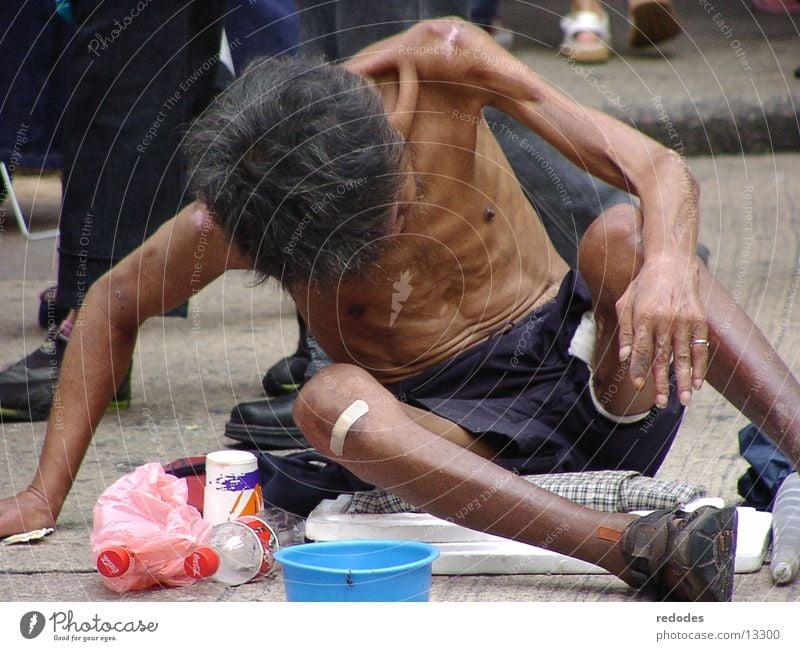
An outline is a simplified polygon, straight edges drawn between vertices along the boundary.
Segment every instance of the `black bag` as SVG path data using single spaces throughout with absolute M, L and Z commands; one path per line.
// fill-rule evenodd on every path
M 284 456 L 278 456 L 263 452 L 253 452 L 257 455 L 264 499 L 265 503 L 285 510 L 299 516 L 306 517 L 323 499 L 334 499 L 341 494 L 372 490 L 374 486 L 362 481 L 345 468 L 314 451 L 306 451 Z
M 305 518 L 323 499 L 333 499 L 342 494 L 371 490 L 375 487 L 362 481 L 345 468 L 314 451 L 305 451 L 284 456 L 277 456 L 264 452 L 250 450 L 257 458 L 265 505 L 279 508 Z M 205 456 L 199 456 L 177 460 L 164 466 L 166 473 L 190 480 L 190 503 L 200 504 L 205 476 Z

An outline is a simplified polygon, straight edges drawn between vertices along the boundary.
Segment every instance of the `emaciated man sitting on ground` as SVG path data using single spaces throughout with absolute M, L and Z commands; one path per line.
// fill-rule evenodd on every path
M 188 139 L 192 179 L 198 198 L 92 288 L 68 348 L 37 474 L 28 490 L 0 503 L 0 536 L 53 524 L 115 386 L 126 376 L 140 323 L 181 303 L 228 269 L 248 269 L 279 282 L 290 293 L 322 348 L 335 362 L 306 383 L 295 406 L 295 421 L 313 445 L 366 481 L 385 488 L 437 516 L 451 518 L 477 497 L 483 505 L 459 521 L 468 526 L 554 550 L 604 567 L 627 583 L 678 599 L 726 600 L 732 598 L 735 509 L 659 512 L 647 517 L 592 511 L 532 485 L 490 460 L 521 459 L 538 471 L 621 468 L 654 474 L 676 435 L 684 407 L 706 379 L 779 443 L 796 464 L 800 458 L 800 385 L 694 254 L 698 227 L 698 185 L 677 155 L 620 122 L 568 100 L 475 27 L 453 19 L 423 23 L 369 48 L 342 67 L 307 60 L 257 61 L 194 125 Z M 485 106 L 493 106 L 534 130 L 585 170 L 639 197 L 639 208 L 618 204 L 597 217 L 580 243 L 579 272 L 571 271 L 553 247 L 482 116 Z

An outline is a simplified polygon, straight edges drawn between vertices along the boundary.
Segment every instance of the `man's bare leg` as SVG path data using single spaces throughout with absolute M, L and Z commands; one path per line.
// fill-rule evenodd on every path
M 738 306 L 735 301 L 709 273 L 703 272 L 700 278 L 700 288 L 708 309 L 710 332 L 710 360 L 707 378 L 711 385 L 736 407 L 753 423 L 772 438 L 791 461 L 796 469 L 800 467 L 800 384 L 755 324 Z
M 482 442 L 473 439 L 459 427 L 427 418 L 400 404 L 364 370 L 348 365 L 333 365 L 313 378 L 302 392 L 295 409 L 295 420 L 314 446 L 337 460 L 363 479 L 393 492 L 438 517 L 455 519 L 465 526 L 540 546 L 597 564 L 632 584 L 637 584 L 630 571 L 631 546 L 625 539 L 636 516 L 596 512 L 556 496 L 521 479 L 484 459 L 492 454 Z M 642 264 L 639 237 L 640 215 L 630 206 L 617 206 L 602 216 L 581 243 L 582 267 L 594 292 L 599 329 L 595 377 L 600 392 L 612 376 L 618 383 L 615 401 L 606 406 L 610 412 L 622 415 L 646 412 L 654 405 L 655 387 L 651 379 L 637 392 L 627 373 L 620 383 L 618 371 L 626 366 L 619 361 L 614 305 Z M 370 410 L 355 422 L 341 452 L 331 450 L 331 432 L 341 414 L 356 400 L 365 400 Z M 713 545 L 732 554 L 731 528 L 735 515 L 725 514 L 711 525 L 719 527 L 710 534 L 722 536 Z M 649 577 L 656 574 L 669 591 L 690 574 L 659 570 L 659 563 L 650 564 Z M 719 301 L 724 292 L 714 289 L 712 300 Z M 732 559 L 725 581 L 730 589 Z M 704 597 L 702 588 L 693 594 Z
M 706 307 L 710 345 L 707 381 L 749 419 L 771 437 L 796 466 L 800 468 L 800 384 L 752 321 L 701 264 L 699 280 L 700 291 Z M 579 267 L 593 294 L 596 320 L 598 325 L 597 356 L 594 378 L 596 396 L 612 396 L 605 407 L 612 413 L 622 415 L 646 412 L 653 404 L 655 388 L 650 377 L 641 391 L 636 391 L 627 372 L 627 365 L 619 361 L 618 329 L 615 304 L 640 268 L 642 260 L 641 235 L 641 213 L 628 205 L 619 205 L 608 210 L 591 225 L 581 243 Z M 613 391 L 607 391 L 611 383 L 615 384 Z
M 624 579 L 629 577 L 626 562 L 617 543 L 602 531 L 622 532 L 636 517 L 627 514 L 603 513 L 583 507 L 536 486 L 474 453 L 430 431 L 414 421 L 395 398 L 365 371 L 355 366 L 335 364 L 318 373 L 303 388 L 295 406 L 295 421 L 314 447 L 346 467 L 363 480 L 387 489 L 429 513 L 469 527 L 557 551 L 598 565 Z M 370 412 L 357 420 L 346 436 L 341 457 L 331 450 L 331 431 L 338 418 L 356 400 L 365 400 Z
M 9 500 L 0 500 L 0 539 L 5 537 L 9 532 L 27 532 L 47 528 L 55 527 L 55 522 L 58 512 L 54 510 L 38 484 L 34 483 Z M 75 323 L 79 312 L 72 308 L 62 322 Z M 12 508 L 8 510 L 2 507 L 11 502 Z
M 447 439 L 461 439 L 456 427 L 444 427 L 441 436 L 420 425 L 391 394 L 361 368 L 338 363 L 317 374 L 302 390 L 293 412 L 298 426 L 317 449 L 341 463 L 361 478 L 389 490 L 430 513 L 474 529 L 544 547 L 599 565 L 634 586 L 648 585 L 662 597 L 695 600 L 729 600 L 732 592 L 735 513 L 732 509 L 721 511 L 708 507 L 692 515 L 658 511 L 648 519 L 625 514 L 596 512 L 540 488 Z M 481 445 L 471 445 L 478 452 L 484 451 Z M 346 435 L 341 437 L 344 420 Z

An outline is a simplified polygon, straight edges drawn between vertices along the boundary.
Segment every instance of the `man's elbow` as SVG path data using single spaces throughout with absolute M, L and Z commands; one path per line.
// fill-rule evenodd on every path
M 674 155 L 679 159 L 679 170 L 681 181 L 681 186 L 685 193 L 693 202 L 695 206 L 698 206 L 700 197 L 700 185 L 690 169 L 682 157 L 675 153 Z
M 135 296 L 130 296 L 115 279 L 113 271 L 102 275 L 92 286 L 87 293 L 86 298 L 78 316 L 79 325 L 83 323 L 104 323 L 109 329 L 117 332 L 130 334 L 134 336 L 138 329 L 139 323 L 136 307 Z
M 487 38 L 491 39 L 484 30 L 457 16 L 450 16 L 424 21 L 418 24 L 414 29 L 418 29 L 420 34 L 420 40 L 433 48 L 432 51 L 441 56 L 452 57 L 459 57 L 468 59 L 474 55 L 476 50 L 480 51 L 480 45 Z
M 698 203 L 700 195 L 700 186 L 698 182 L 682 156 L 672 149 L 663 148 L 659 153 L 656 159 L 660 162 L 661 169 L 658 176 L 664 178 L 677 179 L 684 194 Z
M 459 16 L 446 16 L 440 18 L 424 20 L 419 23 L 418 28 L 426 34 L 430 38 L 446 38 L 449 36 L 461 34 L 470 27 L 471 23 L 469 23 Z

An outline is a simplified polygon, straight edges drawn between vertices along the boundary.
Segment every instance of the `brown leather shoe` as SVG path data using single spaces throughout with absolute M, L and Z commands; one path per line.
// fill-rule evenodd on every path
M 656 511 L 635 521 L 624 531 L 620 541 L 623 556 L 630 566 L 635 587 L 653 592 L 662 600 L 689 601 L 730 601 L 732 597 L 736 540 L 737 512 L 735 506 L 722 509 L 703 507 L 691 513 L 680 510 L 668 511 Z

